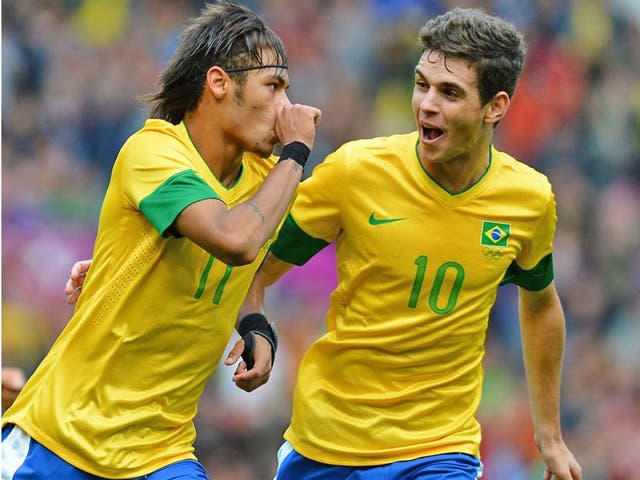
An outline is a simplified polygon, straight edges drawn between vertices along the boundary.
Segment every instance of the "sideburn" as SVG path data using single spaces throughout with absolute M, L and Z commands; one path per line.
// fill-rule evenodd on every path
M 238 83 L 238 88 L 236 90 L 234 94 L 234 100 L 236 104 L 240 106 L 244 106 L 245 104 L 245 91 L 246 83 L 244 82 L 239 84 Z

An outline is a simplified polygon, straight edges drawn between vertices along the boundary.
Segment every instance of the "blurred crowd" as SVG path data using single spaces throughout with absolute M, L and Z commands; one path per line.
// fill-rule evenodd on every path
M 336 146 L 353 139 L 414 130 L 410 101 L 415 63 L 419 55 L 417 33 L 428 17 L 454 6 L 476 6 L 509 19 L 524 32 L 530 46 L 526 67 L 509 114 L 496 131 L 495 145 L 547 174 L 554 185 L 559 217 L 554 254 L 557 284 L 564 304 L 568 328 L 562 396 L 562 420 L 565 439 L 583 467 L 584 480 L 638 480 L 640 452 L 640 0 L 255 0 L 243 2 L 263 15 L 284 40 L 289 56 L 292 100 L 319 106 L 324 113 L 308 171 Z M 157 78 L 173 51 L 186 21 L 197 14 L 203 2 L 191 0 L 4 0 L 2 4 L 2 363 L 32 372 L 72 313 L 62 292 L 73 261 L 91 256 L 100 205 L 112 164 L 122 142 L 143 124 L 146 112 L 135 97 L 155 90 Z M 324 332 L 324 314 L 335 279 L 331 246 L 306 266 L 294 270 L 268 292 L 269 317 L 278 323 L 282 341 L 270 383 L 249 395 L 231 384 L 232 368 L 221 366 L 207 387 L 199 410 L 197 452 L 213 480 L 250 480 L 271 478 L 275 469 L 275 454 L 288 421 L 298 362 L 309 343 Z M 516 289 L 503 286 L 492 314 L 485 361 L 485 389 L 482 406 L 484 480 L 541 480 L 543 466 L 534 443 L 520 349 Z

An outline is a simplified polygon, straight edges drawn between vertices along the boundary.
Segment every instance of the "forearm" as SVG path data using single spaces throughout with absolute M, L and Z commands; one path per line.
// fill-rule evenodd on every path
M 565 323 L 561 305 L 553 288 L 546 300 L 538 302 L 520 302 L 520 320 L 524 362 L 529 390 L 533 420 L 538 441 L 549 441 L 553 442 L 561 440 L 560 419 L 559 411 L 561 374 L 562 362 L 565 340 Z
M 250 200 L 239 205 L 231 210 L 229 221 L 238 228 L 252 233 L 247 236 L 247 249 L 257 252 L 273 234 L 287 212 L 303 173 L 303 167 L 291 159 L 278 162 L 278 163 L 266 178 L 260 188 Z
M 298 140 L 294 140 L 285 144 L 278 163 L 267 177 L 258 191 L 251 199 L 232 210 L 231 215 L 239 217 L 241 223 L 249 212 L 248 221 L 253 222 L 259 221 L 257 232 L 245 237 L 250 243 L 247 247 L 251 255 L 257 255 L 258 251 L 267 240 L 272 236 L 285 214 L 292 200 L 304 170 L 304 166 L 310 153 L 310 149 L 307 144 Z M 290 181 L 291 177 L 295 178 L 295 182 Z M 243 223 L 237 226 L 242 227 Z
M 248 314 L 255 313 L 264 313 L 264 283 L 261 269 L 259 269 L 254 276 L 254 278 L 250 286 L 244 301 L 239 311 L 238 321 Z

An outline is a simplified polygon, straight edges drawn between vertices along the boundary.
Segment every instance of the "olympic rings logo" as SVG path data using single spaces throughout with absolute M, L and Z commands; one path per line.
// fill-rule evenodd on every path
M 505 253 L 506 252 L 502 249 L 485 247 L 482 250 L 482 254 L 488 259 L 494 260 L 498 260 L 502 258 Z

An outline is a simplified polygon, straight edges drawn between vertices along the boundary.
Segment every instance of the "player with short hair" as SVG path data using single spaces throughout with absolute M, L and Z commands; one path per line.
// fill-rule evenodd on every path
M 280 38 L 252 11 L 232 1 L 222 0 L 206 6 L 181 35 L 181 42 L 161 78 L 160 92 L 147 98 L 151 107 L 150 119 L 124 143 L 116 160 L 102 207 L 92 266 L 72 318 L 2 420 L 2 479 L 116 479 L 145 478 L 152 480 L 208 478 L 194 455 L 195 428 L 193 422 L 204 386 L 226 347 L 255 271 L 260 265 L 291 202 L 313 142 L 320 111 L 310 106 L 290 104 L 285 90 L 288 85 L 287 58 Z M 278 338 L 264 317 L 254 315 L 239 321 L 246 361 L 255 364 L 250 368 L 240 361 L 233 378 L 240 388 L 251 391 L 268 380 Z M 277 142 L 284 145 L 279 161 L 272 153 Z
M 560 377 L 565 335 L 564 317 L 553 280 L 552 244 L 556 221 L 555 199 L 548 178 L 493 146 L 493 130 L 507 113 L 526 54 L 523 36 L 509 23 L 475 9 L 454 9 L 427 22 L 420 32 L 422 52 L 415 69 L 412 103 L 417 132 L 350 142 L 327 157 L 301 185 L 295 202 L 248 297 L 247 312 L 261 309 L 261 283 L 271 284 L 294 265 L 301 265 L 330 243 L 336 242 L 338 285 L 331 295 L 326 334 L 312 344 L 302 359 L 297 378 L 291 422 L 278 455 L 277 480 L 345 479 L 478 479 L 483 469 L 478 455 L 482 432 L 475 415 L 482 396 L 482 361 L 489 316 L 499 284 L 515 283 L 519 288 L 522 343 L 537 443 L 546 466 L 544 479 L 580 480 L 581 469 L 562 439 L 559 416 Z

